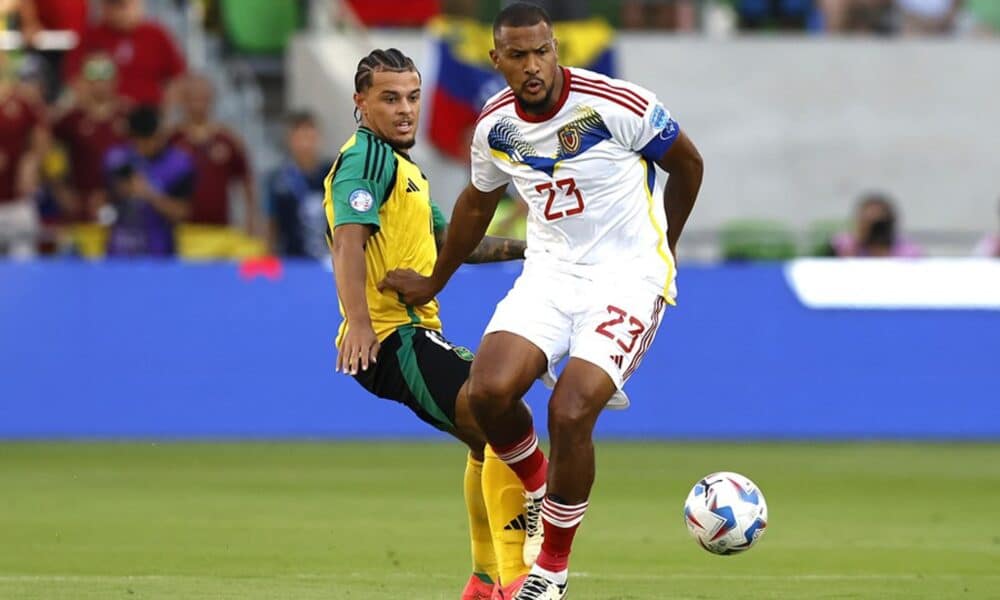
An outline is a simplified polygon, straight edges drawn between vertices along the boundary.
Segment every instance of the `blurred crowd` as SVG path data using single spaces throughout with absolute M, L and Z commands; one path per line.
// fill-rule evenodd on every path
M 626 0 L 622 3 L 622 26 L 629 28 L 663 28 L 689 32 L 704 31 L 716 33 L 734 31 L 793 31 L 841 34 L 930 35 L 973 34 L 994 35 L 1000 32 L 1000 4 L 992 0 Z
M 146 15 L 144 0 L 0 0 L 2 54 L 0 58 L 0 256 L 69 255 L 98 256 L 173 256 L 190 240 L 226 234 L 254 254 L 326 258 L 323 181 L 333 157 L 324 154 L 319 124 L 312 114 L 297 112 L 286 116 L 283 161 L 271 173 L 257 174 L 241 135 L 215 118 L 216 93 L 211 78 L 189 70 L 180 46 L 167 29 Z M 742 30 L 783 30 L 931 34 L 1000 31 L 1000 0 L 637 0 L 607 1 L 541 0 L 558 20 L 605 16 L 624 28 L 659 28 L 681 31 L 712 30 L 725 21 Z M 874 193 L 860 199 L 852 226 L 829 232 L 809 253 L 843 256 L 918 256 L 922 251 L 902 234 L 895 204 L 886 194 Z M 503 0 L 416 0 L 403 4 L 387 0 L 348 0 L 334 3 L 353 8 L 354 17 L 371 26 L 415 26 L 442 12 L 470 16 L 497 9 Z M 514 198 L 502 204 L 492 231 L 523 238 L 526 206 Z M 1000 234 L 991 234 L 976 248 L 977 253 L 1000 257 Z M 210 14 L 216 0 L 200 0 Z
M 772 31 L 844 34 L 923 35 L 977 34 L 1000 35 L 1000 3 L 996 0 L 539 0 L 555 18 L 568 20 L 601 17 L 620 29 L 646 29 L 719 34 L 745 32 Z M 403 4 L 392 0 L 347 0 L 361 21 L 373 26 L 419 26 L 440 12 L 454 15 L 483 18 L 494 13 L 505 0 L 412 0 Z
M 295 114 L 287 122 L 287 160 L 264 178 L 265 202 L 258 202 L 258 183 L 241 135 L 214 118 L 215 92 L 211 79 L 188 70 L 182 51 L 169 31 L 146 15 L 142 0 L 0 0 L 7 33 L 20 32 L 24 42 L 16 52 L 6 48 L 0 58 L 0 255 L 172 256 L 178 253 L 178 239 L 210 239 L 214 234 L 240 232 L 244 246 L 257 254 L 269 252 L 292 256 L 326 256 L 311 240 L 323 240 L 322 183 L 331 159 L 321 155 L 317 122 L 308 114 Z M 52 31 L 72 36 L 67 48 L 52 47 Z M 177 236 L 178 225 L 185 226 L 186 237 Z

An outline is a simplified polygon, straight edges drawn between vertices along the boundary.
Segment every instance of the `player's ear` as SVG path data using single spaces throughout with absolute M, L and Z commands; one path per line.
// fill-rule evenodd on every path
M 365 114 L 366 94 L 361 92 L 357 92 L 353 94 L 353 98 L 355 105 L 355 114 L 359 117 Z
M 499 69 L 499 54 L 495 48 L 489 51 L 489 55 L 494 69 Z

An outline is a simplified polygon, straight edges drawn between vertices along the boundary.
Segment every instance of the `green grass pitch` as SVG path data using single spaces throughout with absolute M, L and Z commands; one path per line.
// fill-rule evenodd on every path
M 0 599 L 267 598 L 381 600 L 457 599 L 469 572 L 465 517 L 461 496 L 464 453 L 456 443 L 0 443 Z M 1000 598 L 1000 444 L 941 444 L 643 443 L 599 442 L 597 484 L 572 557 L 571 600 L 682 599 L 904 599 Z M 688 535 L 682 520 L 682 503 L 694 480 L 713 470 L 735 470 L 759 483 L 770 505 L 770 527 L 758 546 L 745 555 L 718 558 L 701 550 Z

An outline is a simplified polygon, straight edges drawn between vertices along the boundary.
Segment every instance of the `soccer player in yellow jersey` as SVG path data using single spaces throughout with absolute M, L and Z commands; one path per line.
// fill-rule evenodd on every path
M 444 338 L 436 298 L 422 305 L 406 305 L 395 291 L 378 289 L 386 273 L 395 269 L 409 269 L 425 275 L 431 272 L 447 226 L 444 217 L 430 199 L 428 181 L 406 152 L 414 145 L 420 108 L 420 76 L 412 60 L 396 49 L 375 50 L 360 61 L 355 78 L 355 114 L 361 125 L 342 148 L 325 181 L 325 208 L 342 320 L 337 339 L 337 370 L 350 375 L 372 394 L 407 405 L 420 419 L 456 437 L 469 447 L 464 486 L 470 527 L 473 571 L 461 599 L 480 600 L 504 598 L 504 590 L 514 590 L 529 572 L 522 555 L 526 534 L 540 547 L 539 516 L 524 514 L 523 488 L 517 476 L 487 447 L 469 407 L 465 384 L 473 356 L 466 348 L 455 346 Z M 486 237 L 467 262 L 488 262 L 523 258 L 525 247 L 522 241 Z

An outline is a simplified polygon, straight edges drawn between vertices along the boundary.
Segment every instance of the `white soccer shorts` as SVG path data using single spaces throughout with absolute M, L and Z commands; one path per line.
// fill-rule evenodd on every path
M 630 403 L 621 388 L 635 372 L 652 343 L 667 304 L 659 290 L 642 280 L 605 278 L 595 279 L 544 268 L 532 268 L 526 264 L 525 269 L 506 296 L 498 305 L 483 335 L 499 331 L 514 333 L 540 348 L 547 358 L 548 368 L 542 382 L 552 389 L 557 378 L 556 366 L 567 356 L 585 360 L 604 370 L 613 381 L 618 391 L 608 404 L 608 408 L 625 408 Z

